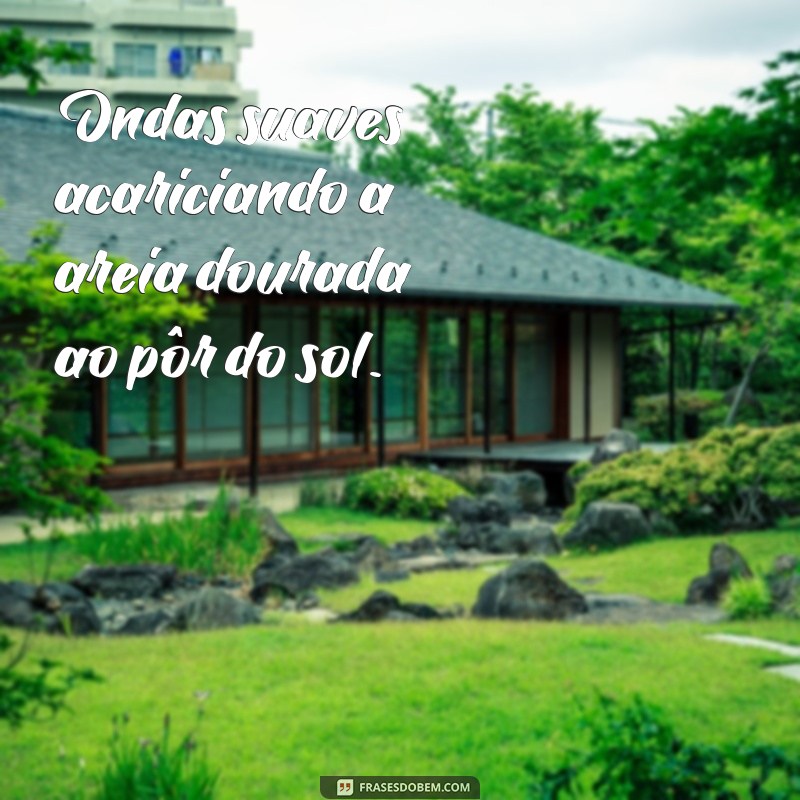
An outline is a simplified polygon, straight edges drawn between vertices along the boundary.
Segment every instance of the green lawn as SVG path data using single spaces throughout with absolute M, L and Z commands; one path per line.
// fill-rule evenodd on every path
M 622 698 L 638 693 L 667 709 L 682 733 L 715 742 L 735 740 L 756 725 L 763 740 L 796 748 L 800 737 L 800 692 L 785 679 L 762 672 L 762 666 L 781 660 L 771 653 L 708 642 L 702 636 L 714 630 L 752 634 L 800 644 L 800 623 L 781 619 L 706 627 L 695 625 L 596 627 L 549 623 L 514 623 L 461 619 L 443 622 L 370 625 L 317 625 L 272 614 L 261 628 L 138 639 L 32 639 L 32 657 L 54 657 L 76 666 L 91 666 L 105 677 L 105 684 L 82 687 L 72 695 L 72 712 L 10 732 L 0 727 L 3 800 L 62 800 L 75 778 L 79 759 L 85 759 L 89 771 L 102 767 L 112 714 L 129 713 L 132 735 L 152 738 L 159 733 L 163 713 L 170 712 L 180 733 L 194 722 L 194 691 L 211 691 L 200 733 L 212 762 L 224 771 L 219 796 L 225 800 L 300 800 L 317 797 L 319 774 L 476 774 L 482 781 L 484 800 L 514 800 L 526 797 L 526 761 L 554 759 L 561 746 L 575 741 L 576 698 L 588 699 L 596 688 Z M 689 578 L 704 572 L 713 536 L 650 542 L 601 555 L 564 555 L 551 561 L 576 586 L 604 592 L 635 592 L 666 600 L 682 600 Z M 284 525 L 305 541 L 332 534 L 368 532 L 389 540 L 420 535 L 426 526 L 327 509 L 309 509 L 281 516 Z M 489 569 L 430 573 L 385 586 L 405 599 L 470 606 Z M 765 570 L 777 552 L 800 551 L 800 525 L 793 521 L 776 530 L 728 537 L 757 570 Z M 27 568 L 24 547 L 0 547 L 0 577 L 25 577 Z M 322 599 L 334 608 L 351 609 L 375 587 L 369 579 Z M 72 571 L 75 554 L 67 541 L 56 562 L 57 570 Z

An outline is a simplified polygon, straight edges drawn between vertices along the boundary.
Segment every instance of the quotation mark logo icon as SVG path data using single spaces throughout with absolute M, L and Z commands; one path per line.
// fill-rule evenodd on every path
M 354 780 L 351 778 L 343 778 L 337 780 L 337 796 L 339 797 L 352 796 L 354 792 Z

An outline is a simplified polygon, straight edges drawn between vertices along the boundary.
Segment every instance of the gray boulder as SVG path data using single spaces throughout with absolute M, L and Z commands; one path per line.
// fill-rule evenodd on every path
M 253 585 L 249 596 L 256 602 L 262 602 L 271 592 L 294 598 L 299 597 L 315 589 L 335 589 L 358 582 L 359 578 L 358 568 L 351 560 L 331 549 L 327 549 L 319 552 L 298 557 L 282 563 L 276 564 L 269 561 L 261 563 L 253 573 Z
M 120 626 L 113 632 L 119 635 L 135 636 L 146 635 L 153 635 L 166 631 L 170 626 L 172 622 L 172 616 L 163 609 L 156 609 L 135 614 L 130 617 Z
M 271 510 L 265 509 L 260 512 L 261 524 L 261 530 L 268 547 L 267 557 L 275 559 L 290 559 L 299 556 L 299 548 L 295 539 L 279 522 Z
M 257 623 L 261 620 L 258 608 L 251 603 L 238 599 L 222 589 L 210 587 L 203 590 L 196 596 L 182 604 L 175 611 L 171 627 L 183 631 L 195 631 L 237 627 Z
M 583 595 L 565 583 L 552 568 L 540 561 L 525 560 L 516 562 L 484 583 L 480 588 L 477 600 L 472 610 L 473 616 L 487 618 L 561 620 L 588 612 L 588 605 Z
M 714 544 L 709 555 L 709 568 L 707 574 L 696 578 L 692 580 L 687 592 L 686 603 L 690 605 L 697 605 L 701 604 L 712 605 L 718 604 L 729 587 L 731 580 L 735 578 L 744 579 L 752 578 L 753 574 L 743 556 L 734 548 L 726 543 L 719 542 Z
M 800 557 L 792 555 L 779 555 L 775 560 L 772 568 L 767 577 L 767 581 L 775 606 L 780 612 L 800 617 Z
M 177 573 L 174 566 L 142 564 L 140 565 L 106 566 L 88 566 L 82 569 L 76 577 L 72 579 L 71 584 L 82 592 L 90 596 L 117 599 L 129 599 L 157 597 L 174 587 Z
M 515 520 L 510 526 L 494 523 L 463 524 L 455 529 L 444 530 L 440 534 L 440 540 L 444 547 L 462 550 L 476 550 L 488 553 L 526 555 L 553 555 L 559 553 L 561 549 L 559 542 L 551 526 L 536 521 L 530 522 Z
M 588 504 L 575 526 L 564 536 L 564 545 L 568 548 L 584 549 L 593 548 L 606 548 L 622 546 L 647 538 L 652 534 L 652 528 L 641 509 L 633 504 L 599 501 Z
M 349 613 L 341 615 L 337 620 L 342 621 L 367 622 L 375 622 L 387 620 L 402 621 L 409 621 L 425 619 L 441 619 L 441 615 L 432 607 L 425 604 L 415 603 L 403 603 L 394 595 L 381 589 L 375 592 L 356 609 Z
M 6 583 L 0 583 L 0 624 L 50 633 L 66 633 L 77 636 L 99 633 L 101 629 L 101 623 L 89 598 L 69 584 L 57 583 L 49 583 L 39 587 L 19 581 L 13 581 Z
M 520 471 L 504 473 L 488 473 L 482 477 L 477 489 L 480 493 L 499 500 L 507 506 L 521 512 L 534 513 L 544 508 L 547 502 L 547 493 L 544 480 L 538 473 L 531 471 Z
M 613 460 L 626 453 L 640 450 L 641 445 L 637 436 L 631 432 L 618 429 L 612 429 L 607 435 L 595 448 L 590 459 L 591 463 L 595 465 L 608 461 Z
M 508 526 L 514 509 L 514 503 L 513 498 L 502 499 L 494 496 L 488 497 L 473 498 L 464 496 L 460 496 L 451 500 L 448 504 L 448 513 L 451 519 L 456 525 L 484 523 L 495 523 Z

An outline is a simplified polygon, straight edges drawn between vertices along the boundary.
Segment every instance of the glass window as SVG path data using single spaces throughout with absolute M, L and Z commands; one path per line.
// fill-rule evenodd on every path
M 496 312 L 491 314 L 490 331 L 490 386 L 491 408 L 491 434 L 506 434 L 508 430 L 508 392 L 506 326 L 506 318 L 504 313 Z M 472 362 L 472 431 L 475 436 L 483 435 L 485 422 L 484 399 L 484 313 L 475 311 L 470 317 Z
M 443 312 L 432 312 L 429 317 L 429 429 L 432 438 L 456 437 L 466 435 L 466 385 L 465 316 Z
M 117 43 L 115 47 L 115 71 L 118 76 L 129 77 L 156 77 L 156 47 L 152 44 Z
M 174 458 L 176 443 L 175 416 L 175 380 L 164 377 L 158 369 L 150 377 L 137 380 L 131 390 L 125 388 L 129 358 L 120 354 L 116 368 L 107 381 L 108 445 L 108 456 L 119 462 L 136 462 L 161 461 Z M 157 346 L 161 349 L 172 344 L 161 341 Z
M 311 404 L 313 395 L 312 384 L 304 384 L 294 378 L 295 373 L 303 374 L 305 370 L 301 350 L 302 346 L 310 342 L 310 313 L 308 307 L 286 306 L 267 308 L 261 307 L 261 329 L 264 333 L 266 343 L 283 347 L 286 351 L 286 361 L 280 373 L 274 378 L 260 378 L 261 450 L 267 453 L 311 450 L 313 445 Z
M 87 61 L 72 63 L 55 63 L 51 61 L 48 65 L 48 73 L 55 75 L 89 75 L 91 63 Z M 68 41 L 50 40 L 49 45 L 67 45 L 72 51 L 85 56 L 91 56 L 90 42 L 74 41 Z
M 90 378 L 83 377 L 59 382 L 54 389 L 46 426 L 46 434 L 55 436 L 77 447 L 93 448 L 92 433 L 92 387 Z
M 241 304 L 219 303 L 212 308 L 207 320 L 189 330 L 187 338 L 190 351 L 195 352 L 202 335 L 207 334 L 218 349 L 205 379 L 197 369 L 189 368 L 186 373 L 186 417 L 187 421 L 186 442 L 187 458 L 208 459 L 239 456 L 245 453 L 245 411 L 246 379 L 230 375 L 223 369 L 228 353 L 235 347 L 245 342 Z
M 377 382 L 383 380 L 385 403 L 385 442 L 411 442 L 418 438 L 418 372 L 419 330 L 417 311 L 387 310 L 385 320 L 385 371 L 382 378 L 373 380 L 373 417 L 372 440 L 377 442 Z M 373 332 L 378 329 L 373 321 Z
M 362 367 L 357 378 L 352 378 L 349 368 L 339 379 L 319 377 L 320 405 L 320 442 L 324 448 L 333 448 L 355 446 L 363 443 L 365 438 L 366 406 L 366 370 Z M 343 345 L 349 349 L 351 358 L 364 332 L 368 330 L 365 310 L 343 307 L 322 309 L 320 323 L 321 350 L 336 345 Z
M 516 370 L 516 433 L 520 436 L 551 433 L 554 426 L 554 340 L 552 320 L 548 317 L 520 316 L 515 319 L 515 351 L 514 355 Z

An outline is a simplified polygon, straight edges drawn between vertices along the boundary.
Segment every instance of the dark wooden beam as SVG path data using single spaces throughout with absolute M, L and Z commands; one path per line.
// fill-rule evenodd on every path
M 256 366 L 255 358 L 248 375 L 249 402 L 250 417 L 249 422 L 249 444 L 248 449 L 249 461 L 248 466 L 249 494 L 252 499 L 258 495 L 258 487 L 260 452 L 260 378 Z M 249 300 L 248 341 L 260 329 L 260 310 L 258 298 L 255 294 Z
M 591 438 L 591 418 L 592 388 L 591 383 L 592 379 L 591 360 L 591 311 L 587 309 L 584 313 L 583 350 L 584 381 L 583 414 L 584 442 L 588 443 Z
M 491 451 L 491 426 L 492 422 L 491 411 L 492 394 L 491 389 L 491 301 L 486 301 L 484 308 L 483 371 L 483 401 L 484 409 L 483 432 L 483 449 L 488 455 Z
M 377 459 L 379 468 L 385 466 L 386 460 L 385 413 L 385 330 L 386 323 L 385 316 L 385 305 L 384 301 L 379 301 L 377 309 L 376 341 L 377 347 L 377 372 L 381 375 L 377 380 L 377 421 Z
M 670 442 L 676 442 L 676 331 L 675 314 L 674 310 L 670 310 L 668 317 L 669 321 L 669 339 L 668 362 L 668 438 Z

